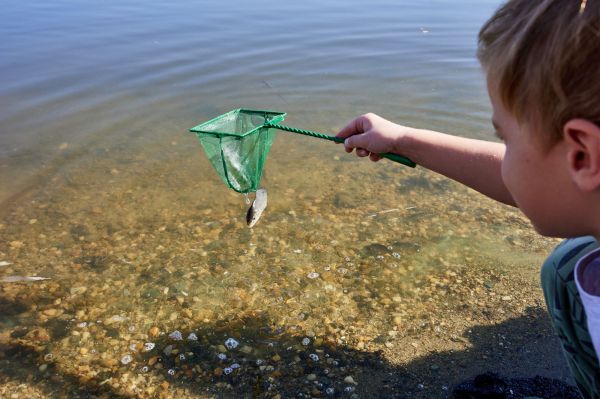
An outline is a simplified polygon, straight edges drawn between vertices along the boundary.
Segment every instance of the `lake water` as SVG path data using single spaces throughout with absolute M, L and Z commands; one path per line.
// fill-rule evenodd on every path
M 392 368 L 428 354 L 417 336 L 437 337 L 433 347 L 460 350 L 468 345 L 448 338 L 462 335 L 469 327 L 522 316 L 533 303 L 518 294 L 535 290 L 538 266 L 554 243 L 537 237 L 521 214 L 421 168 L 410 169 L 386 160 L 375 164 L 346 154 L 340 145 L 279 131 L 266 164 L 262 185 L 269 190 L 269 206 L 252 231 L 245 226 L 246 202 L 220 181 L 189 128 L 237 107 L 287 111 L 287 125 L 333 134 L 357 115 L 371 111 L 403 124 L 491 140 L 490 105 L 475 52 L 478 29 L 500 3 L 496 1 L 324 1 L 282 2 L 166 1 L 29 1 L 4 4 L 0 23 L 0 276 L 43 276 L 45 281 L 2 283 L 0 326 L 8 351 L 1 370 L 4 387 L 21 386 L 25 396 L 106 394 L 110 397 L 234 397 L 306 395 L 369 396 L 369 392 L 411 393 L 417 397 L 443 397 L 456 374 L 435 375 L 439 384 L 419 387 L 411 382 L 375 388 L 366 386 L 364 363 L 379 352 L 377 361 Z M 503 309 L 487 320 L 473 314 L 477 307 Z M 241 342 L 238 348 L 222 347 L 228 337 Z M 536 291 L 534 308 L 542 309 L 541 294 Z M 177 330 L 183 333 L 183 342 L 167 336 Z M 156 349 L 143 351 L 145 343 L 156 343 Z M 352 373 L 358 386 L 344 379 Z M 193 331 L 198 341 L 186 339 Z

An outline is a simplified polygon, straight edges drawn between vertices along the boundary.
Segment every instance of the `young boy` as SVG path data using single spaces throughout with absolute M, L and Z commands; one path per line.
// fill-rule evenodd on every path
M 364 115 L 354 120 L 337 134 L 344 139 L 345 150 L 378 162 L 380 153 L 391 152 L 407 156 L 418 164 L 458 181 L 494 199 L 520 208 L 541 235 L 567 238 L 549 257 L 542 267 L 542 284 L 549 313 L 562 343 L 567 361 L 584 398 L 600 398 L 600 367 L 598 360 L 600 349 L 600 250 L 596 251 L 600 237 L 600 0 L 509 0 L 480 30 L 478 56 L 486 73 L 488 90 L 493 108 L 493 124 L 503 144 L 464 138 L 397 125 L 373 114 Z

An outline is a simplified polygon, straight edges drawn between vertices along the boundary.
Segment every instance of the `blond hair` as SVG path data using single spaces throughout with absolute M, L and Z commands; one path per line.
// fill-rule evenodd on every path
M 478 57 L 503 105 L 521 123 L 529 124 L 539 131 L 544 142 L 551 145 L 561 140 L 564 123 L 574 118 L 583 118 L 600 125 L 600 0 L 509 0 L 482 26 L 479 37 Z

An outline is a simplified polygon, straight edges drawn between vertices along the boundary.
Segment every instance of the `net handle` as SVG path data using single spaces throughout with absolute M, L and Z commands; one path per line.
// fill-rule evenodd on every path
M 290 132 L 309 136 L 327 140 L 332 141 L 339 143 L 343 143 L 345 139 L 312 131 L 300 129 L 283 125 L 266 122 L 263 126 L 268 128 L 272 128 Z M 382 157 L 402 164 L 412 168 L 416 167 L 416 163 L 410 159 L 401 155 L 392 153 L 383 153 L 378 155 Z

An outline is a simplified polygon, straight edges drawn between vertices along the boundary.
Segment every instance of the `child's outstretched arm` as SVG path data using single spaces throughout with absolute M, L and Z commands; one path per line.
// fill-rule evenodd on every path
M 355 149 L 359 157 L 369 156 L 371 160 L 376 161 L 382 158 L 376 154 L 388 152 L 400 154 L 413 160 L 419 165 L 439 173 L 468 186 L 493 199 L 511 205 L 516 206 L 501 177 L 501 165 L 505 149 L 503 144 L 459 137 L 433 131 L 410 128 L 393 123 L 374 114 L 366 114 L 355 119 L 340 131 L 336 137 L 346 138 L 344 145 L 347 152 L 351 152 Z

